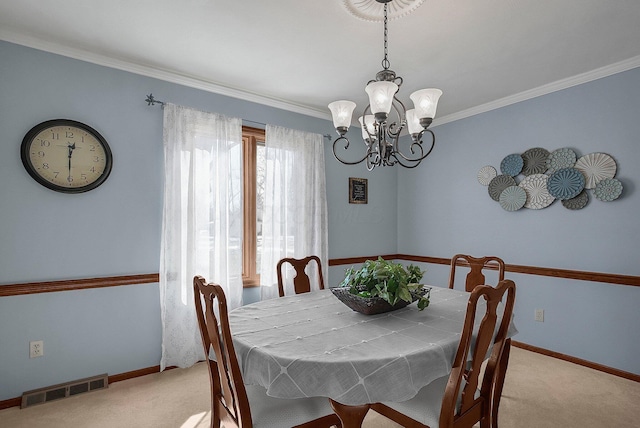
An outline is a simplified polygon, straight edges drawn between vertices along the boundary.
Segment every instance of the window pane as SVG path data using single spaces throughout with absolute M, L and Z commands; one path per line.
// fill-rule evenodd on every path
M 256 247 L 256 271 L 260 273 L 262 243 L 262 224 L 264 203 L 265 185 L 265 173 L 266 167 L 265 148 L 264 143 L 258 142 L 256 149 L 256 230 L 257 236 Z

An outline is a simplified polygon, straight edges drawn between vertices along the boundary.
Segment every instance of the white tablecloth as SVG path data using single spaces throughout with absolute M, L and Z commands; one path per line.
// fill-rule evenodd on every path
M 388 313 L 376 315 L 364 315 L 353 311 L 342 303 L 328 290 L 263 301 L 235 309 L 229 315 L 235 346 L 245 383 L 264 386 L 270 396 L 282 398 L 299 398 L 309 396 L 329 397 L 344 404 L 354 405 L 384 401 L 402 401 L 411 398 L 424 386 L 432 381 L 449 373 L 458 344 L 469 294 L 454 290 L 434 287 L 431 292 L 431 305 L 423 311 L 418 311 L 416 304 Z
M 313 396 L 328 397 L 347 405 L 354 405 L 387 401 L 402 401 L 412 398 L 424 386 L 450 372 L 462 329 L 469 293 L 444 288 L 432 287 L 430 306 L 423 311 L 418 310 L 415 303 L 397 311 L 376 315 L 364 315 L 353 311 L 337 299 L 330 290 L 325 290 L 263 301 L 238 308 L 230 312 L 229 317 L 236 350 L 245 383 L 264 386 L 270 396 L 282 398 L 297 398 Z

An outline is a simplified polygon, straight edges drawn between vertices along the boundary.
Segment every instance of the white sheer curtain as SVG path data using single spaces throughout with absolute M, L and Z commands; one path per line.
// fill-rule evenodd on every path
M 242 159 L 241 146 L 242 140 L 241 119 L 228 118 L 218 114 L 203 112 L 166 103 L 164 107 L 163 137 L 165 164 L 165 181 L 160 268 L 160 292 L 163 340 L 162 348 L 161 371 L 169 366 L 188 367 L 204 357 L 195 311 L 193 288 L 193 276 L 202 275 L 207 281 L 219 283 L 224 289 L 230 309 L 242 304 Z
M 317 255 L 322 262 L 324 278 L 328 278 L 328 234 L 324 152 L 322 135 L 293 130 L 267 124 L 265 143 L 266 167 L 265 202 L 263 218 L 263 237 L 261 267 L 262 300 L 278 296 L 276 269 L 277 262 L 284 257 L 302 258 L 311 255 Z M 288 295 L 293 293 L 291 270 L 285 273 L 285 291 Z M 314 263 L 309 275 L 315 280 L 316 276 Z M 312 289 L 318 289 L 318 284 L 312 283 Z

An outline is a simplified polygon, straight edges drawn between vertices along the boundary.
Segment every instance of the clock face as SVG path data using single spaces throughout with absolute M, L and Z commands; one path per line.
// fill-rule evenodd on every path
M 40 123 L 29 131 L 23 140 L 21 148 L 22 161 L 26 169 L 33 178 L 41 184 L 53 190 L 68 193 L 79 193 L 94 189 L 104 182 L 110 173 L 112 165 L 112 155 L 106 140 L 96 131 L 92 128 L 79 122 L 63 119 L 59 119 Z

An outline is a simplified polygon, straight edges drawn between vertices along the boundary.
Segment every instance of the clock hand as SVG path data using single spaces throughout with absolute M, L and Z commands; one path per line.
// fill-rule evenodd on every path
M 71 176 L 71 160 L 73 152 L 74 149 L 76 148 L 75 143 L 73 145 L 69 145 L 67 146 L 68 148 L 68 178 L 72 177 Z

